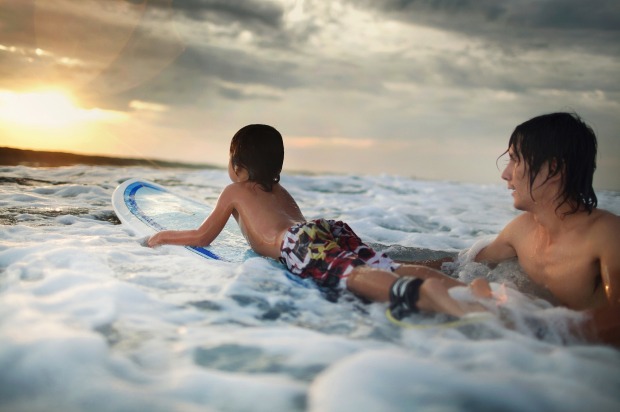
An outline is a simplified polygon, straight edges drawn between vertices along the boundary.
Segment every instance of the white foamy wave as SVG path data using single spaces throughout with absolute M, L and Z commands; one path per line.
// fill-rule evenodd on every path
M 267 411 L 544 410 L 548 411 L 613 410 L 620 409 L 620 353 L 603 345 L 586 344 L 575 330 L 582 315 L 556 306 L 511 261 L 491 271 L 484 265 L 465 261 L 456 274 L 465 282 L 484 275 L 492 281 L 493 293 L 506 303 L 488 307 L 495 317 L 456 328 L 399 328 L 385 319 L 385 304 L 366 304 L 346 292 L 337 299 L 287 279 L 279 263 L 253 256 L 240 264 L 201 260 L 172 247 L 150 249 L 140 245 L 141 238 L 119 224 L 109 200 L 114 189 L 122 180 L 137 176 L 152 180 L 199 201 L 214 202 L 228 181 L 227 171 L 73 166 L 60 168 L 2 167 L 0 189 L 0 411 L 108 411 L 131 410 L 174 411 Z M 470 185 L 447 182 L 423 182 L 395 176 L 291 176 L 283 176 L 282 182 L 299 202 L 307 219 L 322 217 L 346 220 L 361 237 L 376 246 L 405 259 L 422 259 L 441 254 L 453 256 L 485 237 L 495 235 L 516 213 L 503 185 Z M 599 193 L 600 207 L 620 214 L 620 196 L 613 191 Z M 438 325 L 446 317 L 417 315 L 407 321 L 421 325 Z M 451 292 L 460 300 L 472 299 L 467 288 L 456 288 Z

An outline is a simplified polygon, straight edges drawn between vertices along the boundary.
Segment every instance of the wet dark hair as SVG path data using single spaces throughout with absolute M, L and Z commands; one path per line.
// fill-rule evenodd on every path
M 565 214 L 575 213 L 584 208 L 590 213 L 597 207 L 597 199 L 592 185 L 594 172 L 596 168 L 597 140 L 594 132 L 577 114 L 560 112 L 542 115 L 531 119 L 516 127 L 510 138 L 508 148 L 512 147 L 518 161 L 524 160 L 529 173 L 530 195 L 532 193 L 534 181 L 544 163 L 548 162 L 549 174 L 546 181 L 559 174 L 562 182 L 562 189 L 558 195 L 560 201 L 558 208 L 566 202 L 571 206 L 571 210 Z
M 256 124 L 252 124 L 244 127 L 237 132 L 232 138 L 230 148 L 230 157 L 233 167 L 243 167 L 249 172 L 249 180 L 255 182 L 260 185 L 262 189 L 268 192 L 273 191 L 273 185 L 279 182 L 284 158 L 284 148 L 281 134 L 274 128 L 268 125 Z

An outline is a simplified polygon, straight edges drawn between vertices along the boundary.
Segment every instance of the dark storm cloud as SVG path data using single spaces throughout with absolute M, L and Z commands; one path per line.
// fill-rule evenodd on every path
M 166 69 L 156 78 L 133 89 L 114 97 L 111 101 L 117 109 L 134 99 L 150 101 L 168 105 L 181 106 L 190 106 L 204 103 L 207 98 L 215 93 L 222 97 L 234 100 L 266 100 L 275 100 L 277 96 L 269 94 L 243 91 L 243 87 L 251 85 L 261 85 L 276 90 L 283 90 L 301 86 L 303 81 L 295 75 L 298 68 L 291 62 L 270 61 L 250 53 L 208 46 L 199 47 L 189 47 L 178 57 L 173 66 Z M 239 85 L 233 88 L 229 85 Z
M 224 86 L 219 86 L 218 91 L 219 95 L 226 98 L 230 100 L 265 100 L 272 101 L 279 100 L 277 96 L 271 94 L 255 92 L 251 92 L 240 89 L 233 88 Z
M 69 1 L 51 2 L 25 0 L 21 2 L 11 2 L 0 5 L 0 43 L 3 47 L 0 53 L 0 87 L 11 88 L 53 86 L 66 88 L 75 92 L 84 89 L 97 93 L 112 93 L 132 87 L 135 83 L 153 76 L 175 58 L 184 47 L 174 35 L 169 16 L 165 16 L 161 8 L 150 9 L 139 4 L 123 7 L 124 3 L 95 2 L 89 4 Z M 144 21 L 157 22 L 155 30 L 155 24 L 143 24 Z
M 619 64 L 607 64 L 599 62 L 588 62 L 587 57 L 572 54 L 564 55 L 557 53 L 552 57 L 550 53 L 541 53 L 535 59 L 525 58 L 520 54 L 507 53 L 499 49 L 492 50 L 486 49 L 483 54 L 476 50 L 471 50 L 465 49 L 442 54 L 439 53 L 422 58 L 394 59 L 399 67 L 405 83 L 422 84 L 434 84 L 441 87 L 452 87 L 462 89 L 488 89 L 501 90 L 516 93 L 526 93 L 533 90 L 561 90 L 582 91 L 605 90 L 607 94 L 620 92 L 620 86 L 617 81 Z
M 189 105 L 204 101 L 207 95 L 236 100 L 277 99 L 293 88 L 347 90 L 374 95 L 382 92 L 383 81 L 467 88 L 488 88 L 522 93 L 530 89 L 550 88 L 578 90 L 617 90 L 618 65 L 612 62 L 614 56 L 620 54 L 620 8 L 615 0 L 516 0 L 499 2 L 495 0 L 344 0 L 356 7 L 372 11 L 378 20 L 391 19 L 463 34 L 463 38 L 481 39 L 482 44 L 451 51 L 423 44 L 414 46 L 428 51 L 422 55 L 413 50 L 403 56 L 402 51 L 357 55 L 352 59 L 332 53 L 325 54 L 308 40 L 325 26 L 337 27 L 349 36 L 351 28 L 341 24 L 338 14 L 327 14 L 325 3 L 305 2 L 304 19 L 286 25 L 284 5 L 263 0 L 125 0 L 137 8 L 144 5 L 146 10 L 134 29 L 128 30 L 127 19 L 104 17 L 98 11 L 77 16 L 70 10 L 57 10 L 45 1 L 24 0 L 0 4 L 0 45 L 22 47 L 18 52 L 0 51 L 0 88 L 26 87 L 34 81 L 78 85 L 81 92 L 90 92 L 91 104 L 106 108 L 127 109 L 131 100 L 138 99 L 168 105 Z M 53 13 L 67 13 L 67 19 L 60 25 L 36 28 L 33 17 L 35 3 Z M 109 39 L 124 30 L 133 35 L 117 53 Z M 78 64 L 69 64 L 60 60 L 70 50 L 82 50 Z M 35 50 L 49 43 L 51 53 L 39 55 Z M 606 60 L 587 60 L 594 53 L 612 57 Z M 82 35 L 66 36 L 80 28 L 93 28 Z M 249 32 L 251 39 L 245 47 L 239 39 Z M 99 36 L 103 21 L 107 35 Z M 523 59 L 524 51 L 538 53 Z M 274 92 L 257 92 L 262 87 Z M 174 31 L 180 32 L 180 45 Z
M 205 76 L 213 77 L 227 81 L 242 84 L 261 84 L 281 89 L 299 86 L 301 82 L 294 75 L 296 66 L 290 62 L 272 61 L 262 56 L 239 51 L 209 47 L 205 47 L 199 50 L 189 48 L 178 61 L 178 65 L 189 67 L 198 74 Z
M 548 47 L 552 45 L 585 48 L 602 53 L 620 54 L 620 7 L 617 0 L 519 0 L 499 2 L 495 0 L 348 0 L 354 5 L 380 11 L 396 19 L 482 38 L 490 43 L 501 44 L 506 47 L 516 46 L 529 47 Z
M 269 1 L 251 0 L 178 0 L 173 3 L 174 10 L 181 13 L 187 17 L 194 20 L 208 20 L 221 19 L 252 24 L 256 23 L 274 28 L 280 27 L 283 20 L 283 9 L 278 5 Z
M 516 0 L 499 2 L 494 0 L 350 0 L 354 4 L 361 4 L 388 12 L 401 14 L 414 21 L 435 16 L 434 21 L 438 23 L 443 21 L 446 26 L 450 26 L 449 22 L 457 23 L 457 26 L 465 26 L 458 23 L 460 19 L 479 22 L 507 24 L 517 26 L 535 28 L 580 29 L 602 31 L 620 31 L 620 9 L 616 0 L 548 0 L 544 1 L 536 0 Z
M 283 6 L 274 2 L 257 0 L 126 0 L 134 13 L 142 13 L 134 28 L 131 20 L 117 14 L 123 12 L 122 2 L 106 8 L 105 1 L 93 3 L 94 8 L 74 7 L 70 0 L 62 2 L 62 8 L 43 1 L 26 0 L 18 4 L 5 5 L 0 22 L 0 32 L 6 46 L 19 46 L 18 53 L 0 52 L 0 87 L 12 89 L 17 85 L 54 84 L 79 94 L 88 105 L 118 109 L 128 108 L 132 99 L 142 99 L 168 105 L 193 105 L 211 90 L 219 90 L 219 96 L 231 99 L 275 99 L 280 94 L 276 91 L 316 84 L 325 87 L 358 87 L 349 80 L 355 78 L 355 69 L 341 62 L 326 61 L 308 69 L 295 57 L 304 53 L 305 41 L 317 28 L 312 20 L 286 28 Z M 237 44 L 239 35 L 252 33 L 252 45 L 248 48 L 219 46 L 221 39 L 226 44 Z M 247 84 L 276 89 L 274 94 L 242 91 Z M 45 11 L 45 18 L 38 21 L 47 22 L 50 16 L 62 24 L 31 24 Z M 36 55 L 38 46 L 45 50 L 45 54 Z M 116 38 L 124 42 L 115 50 Z M 69 65 L 66 58 L 74 59 Z M 126 38 L 118 33 L 128 33 Z
M 179 39 L 173 26 L 182 24 L 200 31 L 199 20 L 230 28 L 232 22 L 240 23 L 232 31 L 250 30 L 264 43 L 275 44 L 283 18 L 283 10 L 273 3 L 254 0 L 249 1 L 185 0 L 172 3 L 168 0 L 127 0 L 133 7 L 129 9 L 141 14 L 141 18 L 133 20 L 113 15 L 124 10 L 115 2 L 114 7 L 106 8 L 105 2 L 95 3 L 100 10 L 71 7 L 74 3 L 67 1 L 60 4 L 64 7 L 51 7 L 50 3 L 26 0 L 22 2 L 0 5 L 0 37 L 3 48 L 0 52 L 0 88 L 23 89 L 37 85 L 62 85 L 82 95 L 82 100 L 103 108 L 124 109 L 132 99 L 141 98 L 165 104 L 192 104 L 207 90 L 219 87 L 216 80 L 239 84 L 261 84 L 276 88 L 289 88 L 299 83 L 291 73 L 294 68 L 291 64 L 274 60 L 264 53 L 253 54 L 236 50 L 227 50 L 212 46 L 210 37 L 194 39 Z M 236 95 L 230 87 L 220 94 L 233 98 L 262 98 L 261 94 L 240 92 Z M 52 25 L 50 19 L 62 24 Z
M 285 11 L 282 5 L 268 0 L 188 0 L 173 2 L 173 9 L 178 16 L 180 25 L 182 20 L 187 20 L 189 25 L 205 22 L 218 26 L 225 27 L 230 32 L 238 34 L 243 31 L 249 31 L 256 35 L 255 41 L 261 47 L 268 49 L 277 49 L 293 51 L 299 46 L 303 47 L 307 39 L 318 29 L 313 23 L 298 24 L 293 28 L 285 26 Z

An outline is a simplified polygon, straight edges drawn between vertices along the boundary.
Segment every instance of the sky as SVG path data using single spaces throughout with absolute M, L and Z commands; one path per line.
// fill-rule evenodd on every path
M 0 146 L 227 165 L 230 139 L 238 129 L 252 122 L 274 125 L 285 136 L 285 171 L 399 175 L 423 179 L 481 183 L 501 183 L 502 155 L 515 126 L 537 115 L 559 111 L 576 112 L 593 128 L 600 142 L 595 188 L 620 190 L 620 7 L 618 0 L 113 0 L 0 0 Z

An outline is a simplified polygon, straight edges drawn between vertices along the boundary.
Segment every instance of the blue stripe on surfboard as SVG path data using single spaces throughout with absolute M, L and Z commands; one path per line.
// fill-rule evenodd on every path
M 124 194 L 124 201 L 131 213 L 148 226 L 158 231 L 165 230 L 167 229 L 162 226 L 144 213 L 137 204 L 135 197 L 138 190 L 144 187 L 161 192 L 167 192 L 166 190 L 149 184 L 144 182 L 134 182 L 126 187 Z M 203 247 L 184 246 L 185 248 L 199 255 L 217 260 L 224 260 L 219 256 Z

